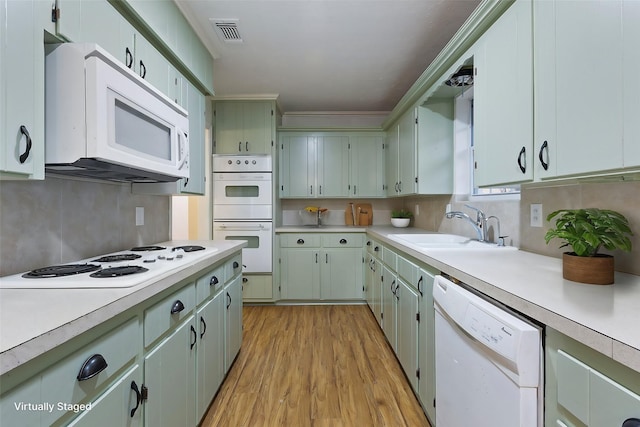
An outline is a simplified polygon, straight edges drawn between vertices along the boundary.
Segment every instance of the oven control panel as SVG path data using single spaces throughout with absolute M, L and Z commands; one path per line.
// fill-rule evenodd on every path
M 272 172 L 272 159 L 271 155 L 223 155 L 213 155 L 213 172 Z

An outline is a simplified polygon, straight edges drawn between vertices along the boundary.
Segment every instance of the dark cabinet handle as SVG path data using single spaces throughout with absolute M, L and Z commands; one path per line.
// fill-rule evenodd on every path
M 202 339 L 206 332 L 206 330 L 207 326 L 205 321 L 203 317 L 201 315 L 200 319 L 201 327 L 200 339 Z
M 313 185 L 310 185 L 310 195 L 313 195 Z
M 377 252 L 379 251 L 379 246 L 375 246 L 374 251 Z
M 185 189 L 188 185 L 189 179 L 187 176 L 187 178 L 183 178 L 183 187 L 185 187 Z
M 141 402 L 141 394 L 135 381 L 132 381 L 131 384 L 130 388 L 136 393 L 136 406 L 130 410 L 130 417 L 133 417 L 139 406 Z
M 26 140 L 26 147 L 24 153 L 23 153 L 19 156 L 19 160 L 21 164 L 25 163 L 25 162 L 29 156 L 30 152 L 32 148 L 32 140 L 26 126 L 22 125 L 20 127 L 20 132 L 25 136 Z
M 390 287 L 392 293 L 395 295 L 396 291 L 395 293 L 395 286 L 396 282 L 397 281 L 393 280 Z
M 318 261 L 318 253 L 315 253 L 315 262 L 317 265 Z
M 125 64 L 127 68 L 131 68 L 133 63 L 133 56 L 129 48 L 127 47 L 126 46 L 125 53 L 126 58 L 125 60 Z
M 539 157 L 538 155 L 541 164 L 544 170 L 548 170 L 549 164 L 548 141 L 545 140 L 542 145 L 539 151 Z M 545 162 L 543 154 L 546 150 L 546 155 L 547 161 Z
M 296 243 L 299 244 L 303 244 L 305 243 L 304 239 L 300 239 L 302 238 L 298 239 Z
M 215 276 L 212 276 L 210 280 L 210 286 L 213 286 L 218 284 L 219 283 L 219 279 Z
M 249 143 L 247 140 L 245 143 L 245 151 L 249 152 L 247 151 L 249 151 L 248 145 Z
M 236 261 L 234 261 L 233 264 L 233 269 L 237 269 L 239 267 L 239 263 Z
M 371 246 L 372 242 L 371 241 L 367 241 L 366 244 L 366 246 Z
M 518 165 L 520 169 L 523 174 L 526 173 L 526 160 L 525 156 L 526 152 L 526 148 L 522 147 L 520 151 L 517 159 Z
M 640 427 L 640 419 L 636 418 L 630 418 L 626 420 L 625 420 L 622 425 L 621 427 Z
M 356 195 L 357 194 L 356 189 L 356 187 L 358 186 L 354 185 L 354 190 L 353 194 Z
M 229 293 L 227 291 L 226 295 L 227 299 L 227 303 L 226 308 L 228 310 L 231 304 L 232 300 L 232 299 Z
M 80 381 L 88 380 L 101 372 L 106 369 L 108 365 L 106 361 L 102 355 L 98 354 L 94 354 L 85 361 L 82 366 L 77 376 L 77 380 Z
M 344 244 L 343 245 L 348 243 L 346 239 L 342 238 L 339 242 L 340 244 Z
M 243 276 L 242 281 L 243 283 L 247 283 L 248 282 L 248 278 L 244 277 Z
M 242 148 L 241 149 L 242 145 L 242 142 L 240 141 L 239 140 L 238 151 L 241 152 Z
M 176 300 L 172 306 L 170 312 L 171 314 L 175 314 L 180 312 L 184 310 L 185 306 L 184 305 L 180 300 Z
M 421 275 L 418 281 L 417 286 L 419 292 L 421 296 L 423 296 L 423 292 L 422 288 L 423 278 Z
M 197 333 L 193 325 L 190 325 L 190 330 L 193 338 L 190 344 L 190 349 L 193 349 L 194 345 L 195 347 L 197 337 Z
M 140 75 L 143 80 L 146 76 L 146 67 L 141 59 L 139 63 L 140 67 Z

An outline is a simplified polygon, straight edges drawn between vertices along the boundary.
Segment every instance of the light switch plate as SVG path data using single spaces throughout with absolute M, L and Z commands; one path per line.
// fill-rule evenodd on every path
M 531 211 L 530 220 L 530 226 L 533 227 L 542 227 L 543 225 L 543 219 L 542 204 L 531 204 L 530 207 L 530 213 Z
M 135 212 L 135 224 L 136 226 L 140 226 L 144 225 L 144 207 L 136 207 Z

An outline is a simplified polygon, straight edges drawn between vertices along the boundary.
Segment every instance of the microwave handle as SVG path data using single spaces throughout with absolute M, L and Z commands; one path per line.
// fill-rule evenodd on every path
M 187 134 L 178 128 L 177 130 L 178 138 L 178 170 L 183 169 L 189 157 L 188 146 L 189 143 Z

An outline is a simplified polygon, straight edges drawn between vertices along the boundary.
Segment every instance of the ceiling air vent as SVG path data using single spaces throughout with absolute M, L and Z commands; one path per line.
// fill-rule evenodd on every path
M 238 19 L 211 19 L 212 24 L 216 32 L 222 41 L 226 43 L 242 43 L 242 39 L 239 32 L 238 27 Z

